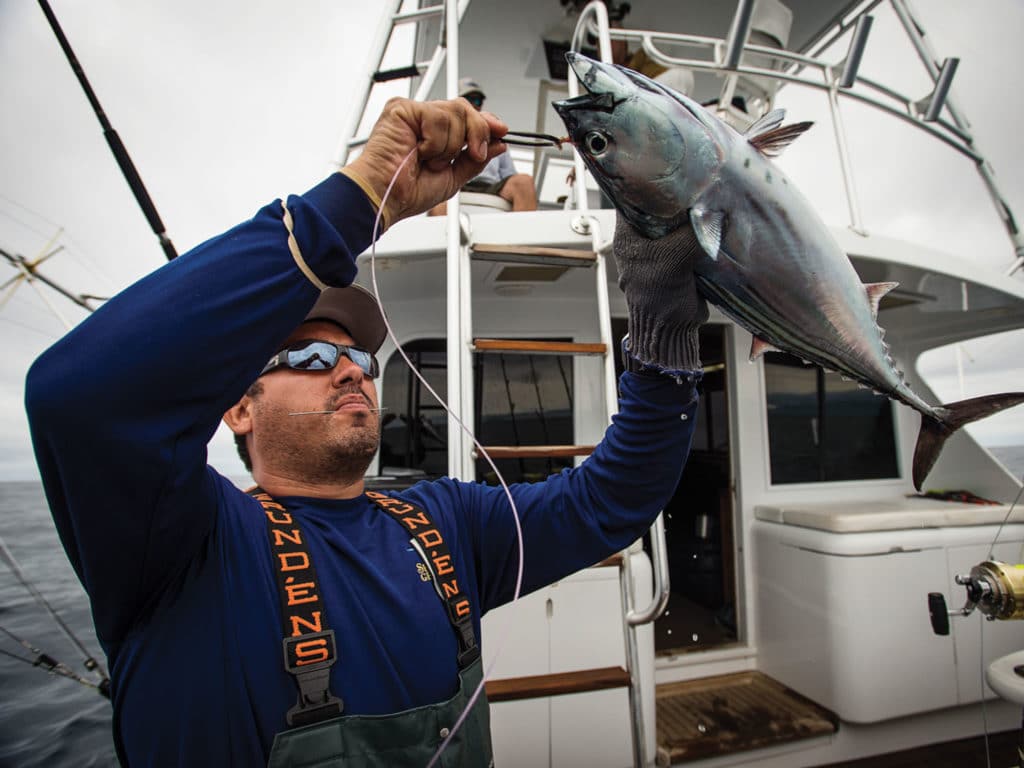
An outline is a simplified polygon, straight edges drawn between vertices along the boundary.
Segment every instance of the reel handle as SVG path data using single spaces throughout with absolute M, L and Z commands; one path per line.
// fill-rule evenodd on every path
M 943 593 L 933 592 L 928 594 L 928 607 L 931 624 L 934 634 L 944 636 L 948 636 L 950 632 L 949 616 L 951 615 L 947 608 Z

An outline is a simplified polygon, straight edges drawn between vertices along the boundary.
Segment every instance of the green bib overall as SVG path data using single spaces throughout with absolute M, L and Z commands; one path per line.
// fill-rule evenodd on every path
M 460 688 L 453 697 L 441 703 L 427 705 L 390 715 L 374 716 L 351 715 L 282 732 L 275 737 L 267 768 L 288 768 L 334 766 L 369 768 L 425 768 L 466 706 L 482 677 L 482 665 L 479 656 L 468 668 L 460 672 Z M 481 693 L 473 708 L 435 764 L 447 768 L 488 768 L 492 763 L 488 707 L 485 694 Z
M 285 508 L 259 488 L 249 491 L 263 506 L 277 572 L 282 609 L 285 667 L 299 686 L 299 702 L 286 715 L 290 728 L 275 735 L 268 764 L 269 768 L 315 768 L 330 766 L 396 768 L 422 768 L 427 765 L 464 711 L 483 676 L 480 655 L 473 630 L 469 600 L 459 591 L 447 546 L 429 515 L 419 507 L 370 491 L 366 495 L 393 519 L 413 534 L 411 543 L 427 567 L 458 638 L 459 688 L 450 699 L 388 715 L 341 715 L 343 703 L 329 692 L 329 672 L 336 659 L 333 631 L 326 628 L 321 601 L 302 600 L 306 613 L 297 612 L 288 599 L 287 584 L 296 582 L 284 572 L 303 568 L 302 578 L 310 584 L 309 595 L 318 593 L 315 570 L 301 537 L 301 529 Z M 436 763 L 444 768 L 486 768 L 493 766 L 488 705 L 483 691 Z M 429 542 L 430 558 L 422 546 Z M 312 630 L 300 635 L 301 627 Z

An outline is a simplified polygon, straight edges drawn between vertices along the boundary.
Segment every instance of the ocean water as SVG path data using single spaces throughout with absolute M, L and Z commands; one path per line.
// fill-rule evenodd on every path
M 80 768 L 117 765 L 111 734 L 111 705 L 95 690 L 4 655 L 34 656 L 0 631 L 0 686 L 0 767 Z M 41 488 L 38 482 L 0 482 L 0 534 L 28 578 L 96 658 L 106 664 L 94 635 L 87 598 L 71 568 L 59 542 Z M 62 634 L 45 611 L 21 585 L 6 566 L 0 563 L 0 626 L 52 656 L 87 678 L 80 653 Z M 989 448 L 1018 477 L 1024 476 L 1024 445 Z
M 0 653 L 0 766 L 63 768 L 75 766 L 117 766 L 111 733 L 111 704 L 95 690 Z M 60 544 L 39 482 L 8 482 L 0 484 L 0 535 L 24 573 L 95 658 L 106 665 L 93 631 L 88 602 Z M 5 564 L 0 561 L 0 627 L 37 647 L 89 680 L 93 676 L 83 668 L 83 655 L 61 632 L 51 618 L 19 582 Z M 29 658 L 36 656 L 0 632 L 0 650 Z
M 988 449 L 997 459 L 1019 479 L 1024 477 L 1024 445 L 1016 446 L 991 446 Z

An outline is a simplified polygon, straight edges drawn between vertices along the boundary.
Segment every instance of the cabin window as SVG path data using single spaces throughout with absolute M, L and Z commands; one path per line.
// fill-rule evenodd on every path
M 793 356 L 781 353 L 768 353 L 764 356 L 769 439 L 771 478 L 773 484 L 821 482 L 894 478 L 899 476 L 892 406 L 888 398 L 876 394 L 819 367 L 805 364 Z
M 483 446 L 544 445 L 571 445 L 574 441 L 573 402 L 573 361 L 568 355 L 477 354 L 473 356 L 476 437 Z M 447 474 L 447 414 L 410 370 L 397 352 L 387 362 L 382 381 L 383 429 L 381 447 L 380 471 L 382 475 L 413 472 L 433 478 Z M 409 343 L 403 348 L 440 397 L 447 397 L 446 344 L 445 339 L 421 339 Z M 500 459 L 494 462 L 508 482 L 533 482 L 573 465 L 573 458 Z M 476 461 L 476 479 L 497 485 L 497 479 L 489 464 L 482 458 Z

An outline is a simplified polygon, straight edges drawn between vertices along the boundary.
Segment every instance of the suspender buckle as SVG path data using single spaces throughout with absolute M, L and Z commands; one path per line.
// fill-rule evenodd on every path
M 480 657 L 480 650 L 478 646 L 474 646 L 464 651 L 460 651 L 457 655 L 457 661 L 460 671 L 465 669 Z
M 468 617 L 461 620 L 455 624 L 458 636 L 459 651 L 457 657 L 457 662 L 460 669 L 461 670 L 466 668 L 480 657 L 480 649 L 475 640 L 475 635 L 471 621 Z
M 336 644 L 333 629 L 323 632 L 306 634 L 283 639 L 283 647 L 286 670 L 295 677 L 299 690 L 297 704 L 286 713 L 286 719 L 289 726 L 296 727 L 318 722 L 338 716 L 343 712 L 343 701 L 332 695 L 329 689 L 330 669 L 337 660 Z

